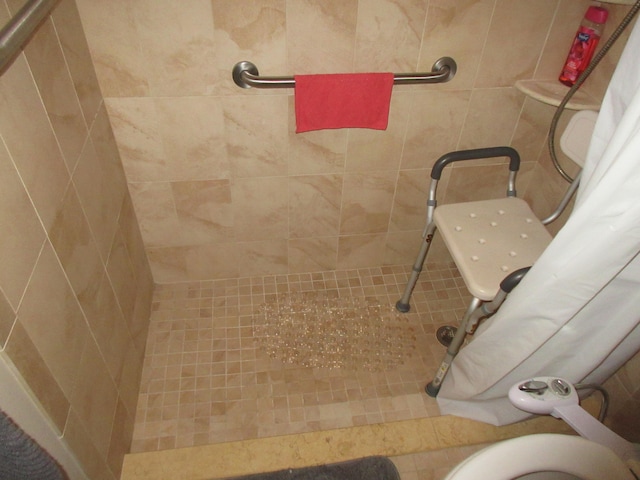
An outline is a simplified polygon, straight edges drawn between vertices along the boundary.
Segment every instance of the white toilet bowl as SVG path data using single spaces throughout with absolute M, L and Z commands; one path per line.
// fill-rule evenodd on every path
M 558 474 L 550 478 L 577 478 L 585 480 L 635 480 L 635 477 L 623 461 L 607 447 L 578 436 L 554 434 L 536 434 L 503 441 L 490 446 L 469 457 L 448 474 L 445 480 L 510 480 L 540 472 L 555 472 Z M 527 476 L 526 479 L 535 478 L 535 476 Z M 560 477 L 560 472 L 564 473 L 565 477 Z

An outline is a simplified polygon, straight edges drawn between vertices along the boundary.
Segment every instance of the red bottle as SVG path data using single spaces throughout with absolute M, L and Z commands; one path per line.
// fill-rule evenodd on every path
M 574 85 L 579 76 L 587 67 L 591 60 L 601 36 L 603 28 L 608 16 L 608 12 L 605 8 L 598 6 L 590 6 L 587 11 L 579 27 L 559 78 L 560 82 L 568 86 Z

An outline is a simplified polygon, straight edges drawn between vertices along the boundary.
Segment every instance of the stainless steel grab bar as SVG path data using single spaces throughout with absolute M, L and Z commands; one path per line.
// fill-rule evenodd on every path
M 16 54 L 27 42 L 32 34 L 54 7 L 58 0 L 28 0 L 23 6 L 0 31 L 0 73 L 4 71 L 6 66 L 12 61 Z
M 295 87 L 295 81 L 294 77 L 261 77 L 256 66 L 252 63 L 247 61 L 241 61 L 236 64 L 233 69 L 232 76 L 235 83 L 242 88 L 290 88 Z M 422 73 L 412 73 L 394 74 L 394 84 L 399 85 L 432 83 L 442 83 L 450 81 L 455 75 L 457 70 L 456 62 L 451 57 L 442 57 L 435 62 L 432 68 L 432 72 Z

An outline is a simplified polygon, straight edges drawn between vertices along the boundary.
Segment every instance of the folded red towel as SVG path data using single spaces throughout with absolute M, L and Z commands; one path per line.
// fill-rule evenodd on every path
M 335 74 L 301 75 L 295 76 L 295 104 L 297 133 L 323 129 L 352 128 L 366 128 L 383 130 L 387 128 L 391 94 L 394 78 L 394 73 L 360 73 L 356 74 Z

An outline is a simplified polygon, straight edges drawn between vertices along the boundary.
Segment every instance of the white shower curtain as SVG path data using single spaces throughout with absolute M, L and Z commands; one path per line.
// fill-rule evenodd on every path
M 569 219 L 543 254 L 496 314 L 477 331 L 472 342 L 462 349 L 454 361 L 439 393 L 438 402 L 442 414 L 452 414 L 498 425 L 508 424 L 525 418 L 529 415 L 512 407 L 507 398 L 508 389 L 517 382 L 536 376 L 559 376 L 574 382 L 602 383 L 640 349 L 640 60 L 640 26 L 635 25 L 605 96 L 592 139 L 575 207 Z

